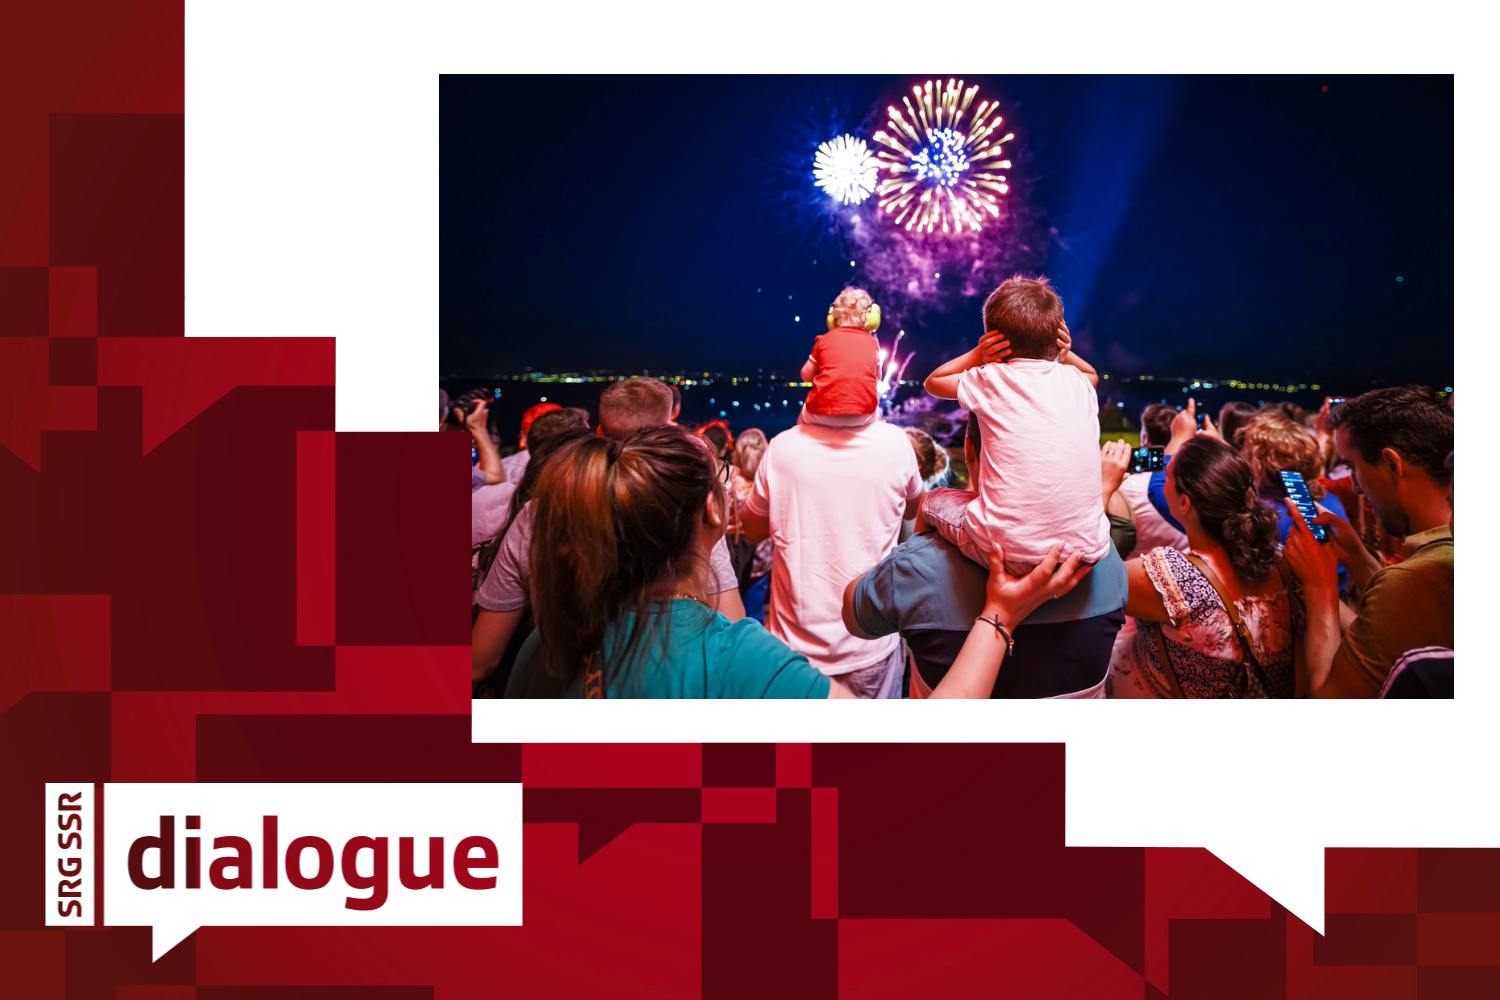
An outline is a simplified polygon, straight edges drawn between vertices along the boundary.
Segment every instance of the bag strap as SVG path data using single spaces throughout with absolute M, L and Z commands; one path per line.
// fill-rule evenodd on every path
M 1254 653 L 1248 632 L 1235 603 L 1229 595 L 1218 577 L 1206 561 L 1193 553 L 1184 553 L 1185 557 L 1196 567 L 1214 589 L 1233 625 L 1236 637 L 1246 661 L 1256 672 L 1259 680 L 1267 692 L 1271 691 L 1267 676 Z
M 1159 624 L 1155 629 L 1157 647 L 1172 699 L 1182 699 L 1186 697 L 1177 678 L 1166 644 L 1163 632 Z

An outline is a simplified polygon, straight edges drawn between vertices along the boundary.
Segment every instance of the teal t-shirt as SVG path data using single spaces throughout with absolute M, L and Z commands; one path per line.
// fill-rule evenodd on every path
M 801 654 L 794 652 L 752 618 L 733 622 L 695 600 L 677 600 L 657 607 L 650 631 L 644 636 L 628 663 L 619 663 L 618 649 L 627 641 L 635 613 L 629 613 L 606 630 L 601 646 L 606 698 L 827 698 L 831 682 Z M 582 673 L 567 686 L 545 674 L 545 651 L 539 631 L 530 636 L 519 651 L 505 691 L 506 698 L 547 697 L 582 698 Z

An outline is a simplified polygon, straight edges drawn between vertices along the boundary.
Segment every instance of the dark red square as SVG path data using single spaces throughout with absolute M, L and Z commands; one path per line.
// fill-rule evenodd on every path
M 1172 1000 L 1286 1000 L 1286 920 L 1274 918 L 1266 920 L 1222 919 L 1216 920 L 1174 919 L 1169 922 L 1170 993 Z
M 97 381 L 97 339 L 90 337 L 55 337 L 49 339 L 49 384 L 56 386 L 72 386 L 95 385 Z
M 704 744 L 702 756 L 703 787 L 752 788 L 776 786 L 776 744 Z
M 1336 965 L 1373 966 L 1417 964 L 1417 915 L 1413 913 L 1326 913 L 1325 918 L 1325 935 L 1313 938 L 1313 965 Z
M 1492 849 L 1443 849 L 1428 848 L 1418 850 L 1418 911 L 1426 913 L 1500 913 L 1500 851 Z
M 48 280 L 46 268 L 23 267 L 0 267 L 0 336 L 46 336 L 48 331 Z
M 1471 1000 L 1475 998 L 1500 995 L 1500 967 L 1468 966 L 1431 966 L 1417 968 L 1417 1000 Z

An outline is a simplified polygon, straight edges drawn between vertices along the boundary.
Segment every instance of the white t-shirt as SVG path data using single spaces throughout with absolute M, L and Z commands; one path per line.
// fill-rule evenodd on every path
M 471 493 L 471 545 L 478 545 L 493 538 L 504 529 L 509 520 L 512 500 L 518 485 L 512 481 L 498 484 L 483 486 Z
M 1127 475 L 1118 491 L 1130 507 L 1137 534 L 1137 544 L 1126 558 L 1145 553 L 1162 546 L 1172 547 L 1184 552 L 1188 551 L 1189 546 L 1187 536 L 1173 527 L 1161 515 L 1150 501 L 1147 491 L 1152 472 L 1141 472 Z
M 960 376 L 956 396 L 963 409 L 978 413 L 981 424 L 979 495 L 968 505 L 963 527 L 976 546 L 988 553 L 998 540 L 1010 565 L 1039 564 L 1053 544 L 1061 542 L 1066 553 L 1081 552 L 1084 561 L 1091 564 L 1103 558 L 1112 543 L 1102 502 L 1098 404 L 1095 388 L 1078 368 L 1053 361 L 1021 359 L 969 369 Z
M 530 452 L 524 449 L 502 459 L 501 463 L 506 475 L 507 482 L 519 485 L 529 464 Z
M 476 594 L 477 605 L 487 610 L 499 612 L 520 610 L 529 603 L 530 554 L 535 514 L 535 501 L 528 501 L 520 510 L 500 546 L 490 570 Z M 738 585 L 725 541 L 721 538 L 710 553 L 710 587 L 714 595 L 736 589 Z
M 774 549 L 770 601 L 765 622 L 770 631 L 828 675 L 838 675 L 873 665 L 889 657 L 900 641 L 896 634 L 871 641 L 850 636 L 842 620 L 844 587 L 877 564 L 895 546 L 907 501 L 922 495 L 922 483 L 914 452 L 903 428 L 879 421 L 857 429 L 801 424 L 771 439 L 744 507 L 756 516 L 769 516 Z

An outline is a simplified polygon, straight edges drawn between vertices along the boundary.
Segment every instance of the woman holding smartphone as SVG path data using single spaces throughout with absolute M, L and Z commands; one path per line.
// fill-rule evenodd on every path
M 1135 620 L 1135 632 L 1122 634 L 1111 667 L 1110 696 L 1118 697 L 1268 698 L 1306 695 L 1301 636 L 1305 629 L 1299 586 L 1278 556 L 1278 515 L 1260 500 L 1249 465 L 1216 435 L 1202 434 L 1180 443 L 1166 471 L 1165 502 L 1187 534 L 1190 549 L 1185 554 L 1169 547 L 1158 547 L 1128 562 L 1129 592 L 1125 612 Z

